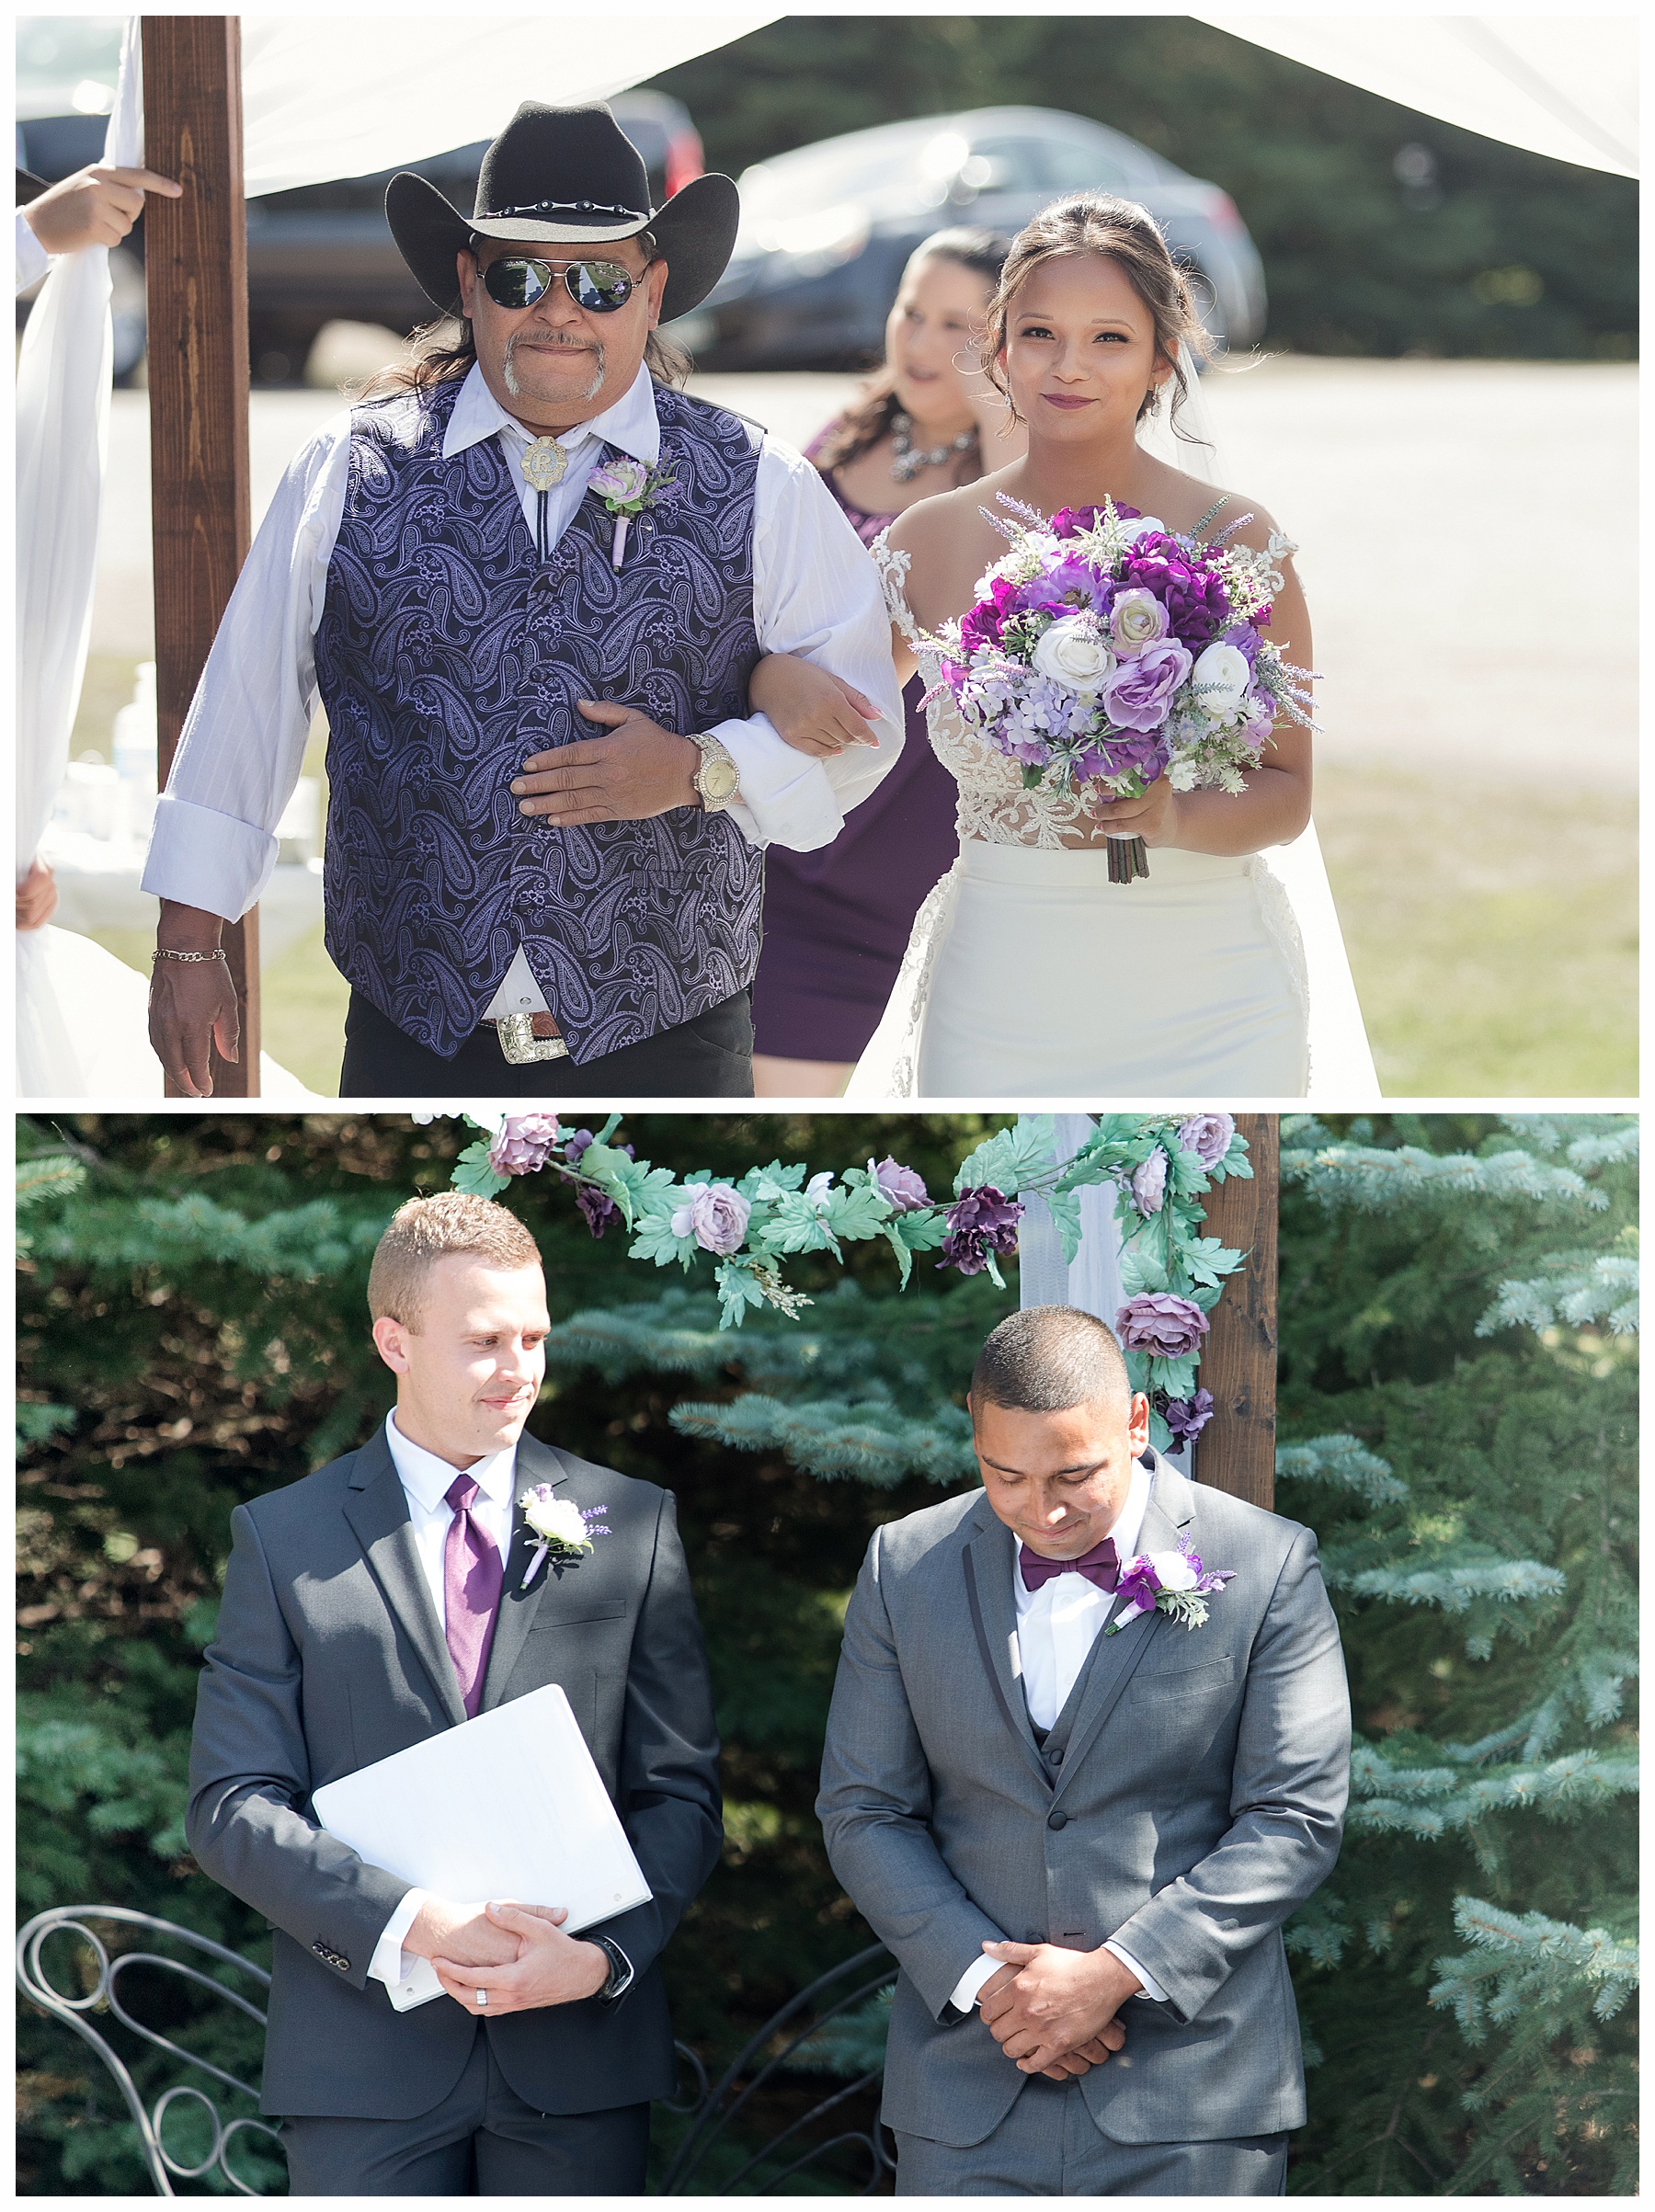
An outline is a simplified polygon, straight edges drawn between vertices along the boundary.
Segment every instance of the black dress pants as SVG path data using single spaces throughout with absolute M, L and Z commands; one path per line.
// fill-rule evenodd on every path
M 486 2029 L 480 2027 L 464 2071 L 453 2091 L 433 2110 L 410 2120 L 372 2120 L 312 2115 L 288 2117 L 280 2125 L 292 2196 L 637 2195 L 644 2193 L 648 2149 L 650 2105 L 645 2102 L 588 2114 L 546 2115 L 531 2108 L 508 2086 L 495 2061 Z
M 554 1100 L 625 1097 L 753 1097 L 753 1035 L 748 992 L 745 989 L 688 1021 L 578 1066 L 567 1057 L 515 1066 L 504 1059 L 493 1027 L 479 1028 L 453 1057 L 445 1059 L 408 1036 L 359 992 L 352 992 L 348 1011 L 340 1090 L 341 1099 L 447 1096 L 462 1091 L 486 1097 L 520 1097 Z

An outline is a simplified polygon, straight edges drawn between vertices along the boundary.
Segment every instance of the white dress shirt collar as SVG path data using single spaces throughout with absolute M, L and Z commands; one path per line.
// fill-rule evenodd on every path
M 570 450 L 593 437 L 653 467 L 659 462 L 660 430 L 656 408 L 654 383 L 646 365 L 641 364 L 635 380 L 622 399 L 601 414 L 561 435 L 561 443 Z M 478 363 L 474 363 L 463 382 L 450 417 L 442 449 L 445 460 L 502 431 L 519 447 L 528 445 L 532 435 L 526 427 L 501 406 L 489 389 Z
M 482 1496 L 496 1506 L 509 1502 L 512 1493 L 517 1449 L 516 1443 L 462 1470 L 406 1438 L 397 1427 L 394 1412 L 386 1417 L 386 1440 L 403 1488 L 427 1513 L 433 1513 L 446 1499 L 446 1495 L 458 1475 L 465 1474 L 476 1482 Z

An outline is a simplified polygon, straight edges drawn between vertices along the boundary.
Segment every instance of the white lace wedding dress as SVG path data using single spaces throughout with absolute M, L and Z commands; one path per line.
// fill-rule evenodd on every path
M 1065 847 L 1062 834 L 1086 818 L 1075 795 L 1024 789 L 1019 766 L 965 726 L 945 690 L 927 706 L 930 742 L 958 786 L 959 859 L 920 907 L 892 999 L 846 1090 L 849 1098 L 1246 1099 L 1317 1097 L 1349 1107 L 1378 1103 L 1378 1088 L 1314 829 L 1272 853 L 1229 858 L 1165 848 L 1150 852 L 1148 879 L 1111 884 L 1104 845 Z M 928 689 L 940 682 L 936 655 L 923 647 L 904 592 L 909 558 L 881 540 L 873 546 L 893 621 L 916 647 Z

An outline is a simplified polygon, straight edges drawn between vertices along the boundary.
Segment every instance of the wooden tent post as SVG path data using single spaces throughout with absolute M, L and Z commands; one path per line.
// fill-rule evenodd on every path
M 214 16 L 143 17 L 142 23 L 146 164 L 184 185 L 182 198 L 150 197 L 145 216 L 159 781 L 164 788 L 188 705 L 250 539 L 249 369 L 239 17 Z M 223 934 L 242 1018 L 239 1064 L 212 1063 L 215 1093 L 228 1097 L 258 1096 L 260 1049 L 257 914 L 255 908 Z
M 1216 1308 L 1197 1380 L 1215 1398 L 1215 1415 L 1195 1443 L 1196 1478 L 1261 1507 L 1273 1509 L 1277 1331 L 1277 1260 L 1279 1188 L 1279 1117 L 1245 1113 L 1236 1120 L 1249 1144 L 1253 1180 L 1230 1179 L 1214 1190 L 1206 1203 L 1206 1234 L 1249 1254 L 1244 1268 L 1228 1279 Z

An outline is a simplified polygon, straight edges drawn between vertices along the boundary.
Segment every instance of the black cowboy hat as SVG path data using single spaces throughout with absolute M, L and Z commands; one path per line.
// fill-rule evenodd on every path
M 483 157 L 473 215 L 462 215 L 428 179 L 405 171 L 391 178 L 384 209 L 395 243 L 428 297 L 446 314 L 463 313 L 455 271 L 456 253 L 478 236 L 564 246 L 629 238 L 648 230 L 670 267 L 660 314 L 664 322 L 686 314 L 710 293 L 729 261 L 740 214 L 736 187 L 726 176 L 704 176 L 690 182 L 658 211 L 650 208 L 646 164 L 602 103 L 563 108 L 525 101 Z

